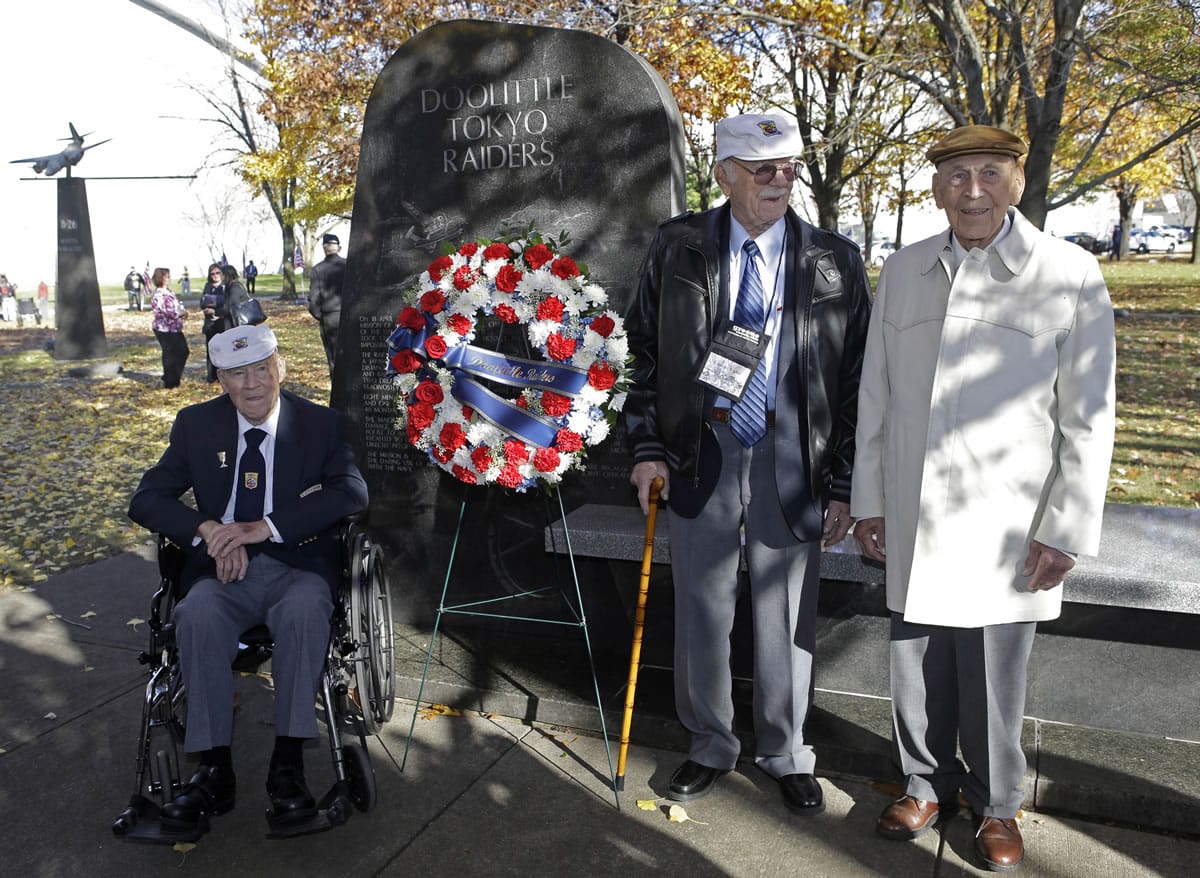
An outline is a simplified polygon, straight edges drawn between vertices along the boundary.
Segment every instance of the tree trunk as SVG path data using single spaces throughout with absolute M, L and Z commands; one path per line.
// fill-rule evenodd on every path
M 294 224 L 281 224 L 283 258 L 282 262 L 283 270 L 281 298 L 293 300 L 297 297 L 294 266 L 294 259 L 296 243 Z

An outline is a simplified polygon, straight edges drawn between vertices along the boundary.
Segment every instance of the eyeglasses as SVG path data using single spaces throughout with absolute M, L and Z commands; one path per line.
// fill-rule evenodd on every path
M 789 183 L 793 182 L 798 173 L 799 162 L 793 161 L 776 164 L 764 164 L 756 168 L 749 167 L 740 160 L 734 158 L 733 160 L 737 165 L 753 175 L 754 182 L 759 185 L 767 185 L 773 181 L 777 173 L 782 174 L 785 180 Z

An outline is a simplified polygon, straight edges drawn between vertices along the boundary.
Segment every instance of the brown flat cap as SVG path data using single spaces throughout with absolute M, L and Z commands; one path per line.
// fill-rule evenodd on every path
M 1018 159 L 1027 153 L 1027 146 L 1022 140 L 1010 132 L 996 127 L 981 125 L 969 125 L 954 129 L 935 145 L 927 151 L 926 155 L 929 161 L 936 165 L 944 160 L 961 155 L 985 153 L 1007 155 Z

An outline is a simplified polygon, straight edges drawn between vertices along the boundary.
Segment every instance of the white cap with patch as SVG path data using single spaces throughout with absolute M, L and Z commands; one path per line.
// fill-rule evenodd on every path
M 215 368 L 227 370 L 252 364 L 265 359 L 276 352 L 278 345 L 275 333 L 265 324 L 242 326 L 227 330 L 212 337 L 208 345 L 209 356 Z
M 716 132 L 715 162 L 730 157 L 748 160 L 768 160 L 794 157 L 802 152 L 802 144 L 795 120 L 784 113 L 769 114 L 744 114 L 727 118 L 717 123 Z

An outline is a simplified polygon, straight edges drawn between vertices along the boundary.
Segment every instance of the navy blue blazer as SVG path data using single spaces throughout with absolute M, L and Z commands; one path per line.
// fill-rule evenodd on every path
M 337 412 L 282 390 L 275 445 L 271 520 L 283 541 L 260 543 L 262 550 L 290 566 L 318 573 L 334 587 L 340 574 L 339 523 L 346 517 L 368 508 L 367 486 L 342 435 L 341 417 Z M 203 543 L 193 546 L 199 525 L 209 519 L 220 521 L 234 487 L 238 433 L 237 411 L 227 394 L 183 409 L 177 415 L 165 453 L 144 475 L 130 502 L 129 515 L 133 521 L 170 538 L 185 549 L 187 557 L 181 581 L 184 590 L 199 577 L 215 575 L 215 566 Z M 196 507 L 180 499 L 191 488 Z

